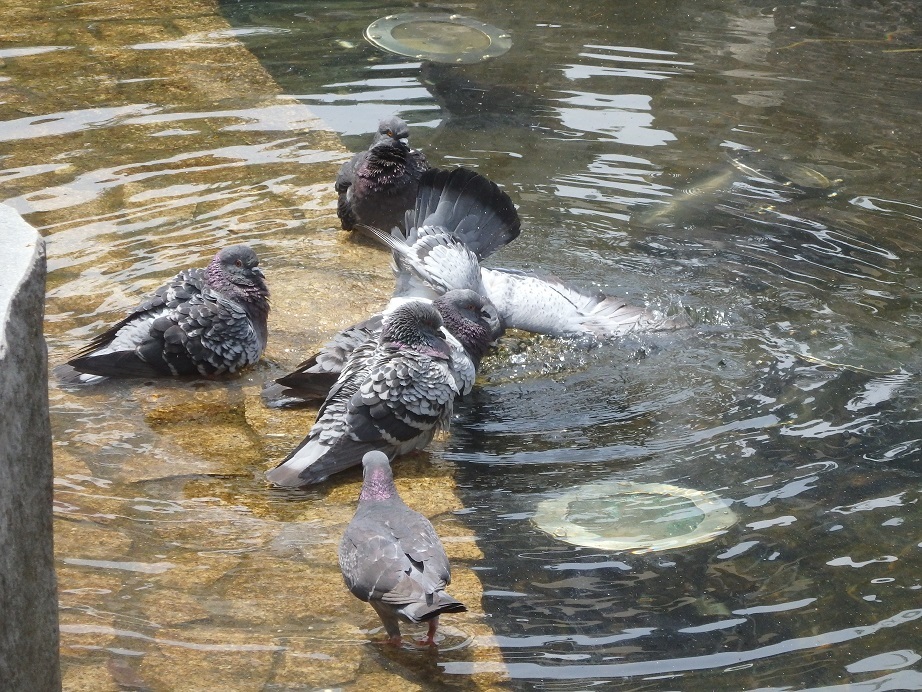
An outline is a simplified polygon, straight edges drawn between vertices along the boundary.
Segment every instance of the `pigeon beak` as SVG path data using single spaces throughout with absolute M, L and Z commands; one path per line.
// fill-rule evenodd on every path
M 505 328 L 503 323 L 495 307 L 491 305 L 485 305 L 481 311 L 481 315 L 489 327 L 491 333 L 491 337 L 493 341 L 497 340 L 504 334 Z
M 253 267 L 251 270 L 252 273 L 264 279 L 266 277 L 265 276 L 262 270 L 258 267 Z

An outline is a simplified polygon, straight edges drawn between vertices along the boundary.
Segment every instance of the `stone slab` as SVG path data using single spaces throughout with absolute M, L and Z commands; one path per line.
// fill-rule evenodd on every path
M 57 603 L 52 531 L 52 458 L 47 389 L 47 354 L 42 333 L 44 309 L 45 269 L 44 243 L 36 231 L 9 206 L 0 205 L 0 235 L 3 239 L 3 251 L 0 255 L 0 454 L 0 616 L 0 683 L 4 690 L 60 690 Z

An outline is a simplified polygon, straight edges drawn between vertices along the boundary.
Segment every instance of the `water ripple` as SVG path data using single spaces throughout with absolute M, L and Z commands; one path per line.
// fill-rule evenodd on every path
M 797 652 L 817 649 L 871 636 L 884 629 L 901 627 L 922 617 L 922 610 L 912 609 L 899 612 L 892 616 L 868 625 L 853 627 L 785 641 L 743 652 L 723 652 L 691 658 L 678 658 L 647 662 L 554 666 L 546 666 L 534 663 L 512 662 L 498 665 L 488 662 L 447 662 L 439 664 L 446 673 L 466 675 L 489 672 L 505 672 L 515 679 L 545 679 L 550 680 L 573 679 L 592 680 L 642 676 L 709 669 L 719 669 L 774 657 L 791 655 Z M 916 673 L 910 679 L 922 682 L 922 674 Z
M 287 647 L 276 645 L 244 644 L 224 644 L 202 643 L 155 637 L 132 631 L 103 626 L 79 624 L 62 624 L 59 629 L 64 633 L 77 635 L 88 634 L 99 634 L 109 636 L 143 640 L 165 646 L 185 648 L 199 651 L 214 652 L 226 651 L 230 652 L 271 651 L 286 651 Z

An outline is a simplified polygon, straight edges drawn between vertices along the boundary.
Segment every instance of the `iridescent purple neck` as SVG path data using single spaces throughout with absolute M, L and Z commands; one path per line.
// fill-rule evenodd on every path
M 246 279 L 239 277 L 236 282 L 227 270 L 216 257 L 205 269 L 205 280 L 208 285 L 243 302 L 256 304 L 268 314 L 268 299 L 269 291 L 267 286 L 260 276 L 254 275 Z
M 376 144 L 371 150 L 369 158 L 374 161 L 405 164 L 410 151 L 409 146 L 402 141 L 391 138 L 387 138 Z
M 470 358 L 478 364 L 489 349 L 492 340 L 492 336 L 486 324 L 481 322 L 476 322 L 466 319 L 450 306 L 443 310 L 443 306 L 439 305 L 446 329 L 458 339 Z
M 379 463 L 366 466 L 364 480 L 359 500 L 361 502 L 387 500 L 397 495 L 396 489 L 389 464 L 385 463 Z
M 227 283 L 225 275 L 219 260 L 216 256 L 207 266 L 205 269 L 205 277 L 208 284 L 213 286 L 222 287 Z

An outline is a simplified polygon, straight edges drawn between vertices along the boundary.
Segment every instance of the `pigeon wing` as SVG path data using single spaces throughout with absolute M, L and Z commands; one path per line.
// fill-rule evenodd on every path
M 345 230 L 353 230 L 358 220 L 352 207 L 352 197 L 351 188 L 354 183 L 356 170 L 362 165 L 367 155 L 367 151 L 356 153 L 349 161 L 343 163 L 337 175 L 334 188 L 338 194 L 337 215 L 341 222 L 341 227 Z
M 425 446 L 440 428 L 447 427 L 454 398 L 459 392 L 447 359 L 418 354 L 413 352 L 387 349 L 388 353 L 370 368 L 367 376 L 350 400 L 346 417 L 350 437 L 357 441 L 367 442 L 384 441 L 398 449 L 402 453 Z
M 668 330 L 689 326 L 692 322 L 684 315 L 668 317 L 650 309 L 633 305 L 617 297 L 598 292 L 586 292 L 569 285 L 552 276 L 539 276 L 514 270 L 483 268 L 482 276 L 487 295 L 498 310 L 506 327 L 555 336 L 570 336 L 589 335 L 597 337 L 621 336 L 632 332 Z
M 388 519 L 382 519 L 381 512 L 374 512 L 373 516 L 363 516 L 360 509 L 348 527 L 340 544 L 339 559 L 345 582 L 350 591 L 363 601 L 378 601 L 392 608 L 397 609 L 413 604 L 426 604 L 436 592 L 443 589 L 446 582 L 427 564 L 430 559 L 428 553 L 422 553 L 423 560 L 419 560 L 412 554 L 408 553 L 401 539 L 396 536 L 396 530 L 402 531 L 405 517 L 399 508 L 388 504 Z
M 293 407 L 324 400 L 337 380 L 347 360 L 358 347 L 368 342 L 375 343 L 383 321 L 383 314 L 379 313 L 338 333 L 316 353 L 303 362 L 293 371 L 265 385 L 261 393 L 268 406 L 281 407 Z
M 386 449 L 387 445 L 379 441 L 370 444 L 353 440 L 348 435 L 350 429 L 347 419 L 351 399 L 363 383 L 373 363 L 380 344 L 370 340 L 357 348 L 348 359 L 320 409 L 315 422 L 308 434 L 294 450 L 276 467 L 267 472 L 266 478 L 277 485 L 296 486 L 320 482 L 331 475 L 358 464 L 364 453 L 376 449 Z
M 356 516 L 347 528 L 340 543 L 339 561 L 346 585 L 355 596 L 364 601 L 381 600 L 397 588 L 402 576 L 412 568 L 409 558 L 405 555 L 387 527 L 378 522 L 365 520 L 360 516 Z
M 349 160 L 343 163 L 339 170 L 334 184 L 334 188 L 337 193 L 343 193 L 353 184 L 354 180 L 355 172 L 362 164 L 367 155 L 367 151 L 363 151 L 353 155 Z
M 191 301 L 198 299 L 204 286 L 203 270 L 199 269 L 183 270 L 166 284 L 144 298 L 125 318 L 94 338 L 67 363 L 80 372 L 103 376 L 133 376 L 144 377 L 168 374 L 175 374 L 163 357 L 165 345 L 164 331 L 175 323 L 180 310 Z
M 428 226 L 412 230 L 407 238 L 386 233 L 378 229 L 359 226 L 365 233 L 393 251 L 393 267 L 396 279 L 395 297 L 423 297 L 431 299 L 452 289 L 469 289 L 480 293 L 484 291 L 478 257 L 462 240 L 438 227 Z
M 126 317 L 104 332 L 97 335 L 76 353 L 75 357 L 87 356 L 102 349 L 110 350 L 110 346 L 115 350 L 134 347 L 142 337 L 124 334 L 122 339 L 117 338 L 127 326 L 129 332 L 136 330 L 136 325 L 150 321 L 174 309 L 179 305 L 201 292 L 203 286 L 202 269 L 191 269 L 182 271 L 154 292 L 144 297 L 140 303 L 132 309 Z
M 418 569 L 420 573 L 419 580 L 426 592 L 430 593 L 444 589 L 451 581 L 449 561 L 442 543 L 429 520 L 421 514 L 403 505 L 404 509 L 394 520 L 388 522 L 401 549 Z
M 257 362 L 265 344 L 241 304 L 205 287 L 202 292 L 180 305 L 171 314 L 154 321 L 151 333 L 158 333 L 160 337 L 139 346 L 139 355 L 150 363 L 159 357 L 176 374 L 200 374 L 209 376 L 235 372 L 242 367 Z M 157 354 L 157 343 L 161 344 L 162 352 Z

